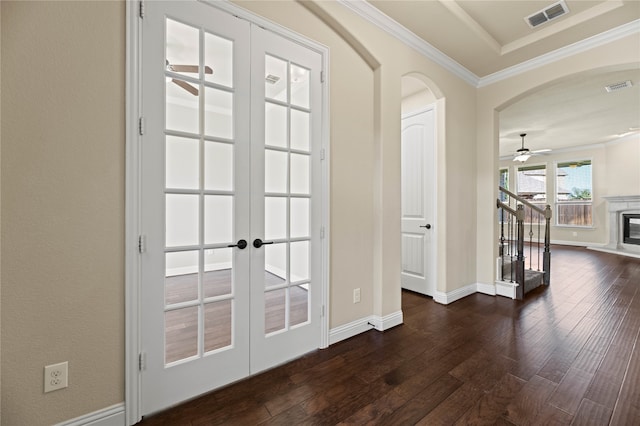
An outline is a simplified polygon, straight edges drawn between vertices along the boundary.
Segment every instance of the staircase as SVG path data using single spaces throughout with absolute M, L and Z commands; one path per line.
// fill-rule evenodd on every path
M 526 294 L 537 287 L 550 284 L 550 228 L 551 210 L 549 204 L 543 209 L 502 187 L 499 187 L 500 197 L 497 201 L 498 215 L 500 225 L 499 248 L 499 257 L 497 263 L 497 284 L 505 284 L 515 288 L 514 295 L 516 299 L 523 300 Z

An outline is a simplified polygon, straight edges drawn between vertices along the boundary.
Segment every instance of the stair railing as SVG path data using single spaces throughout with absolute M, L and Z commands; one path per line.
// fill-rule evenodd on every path
M 525 269 L 534 270 L 533 261 L 537 260 L 535 267 L 538 272 L 542 266 L 543 276 L 543 284 L 550 285 L 550 231 L 551 209 L 549 205 L 542 209 L 503 187 L 499 187 L 500 192 L 506 196 L 502 198 L 507 202 L 497 199 L 500 223 L 498 280 L 518 283 L 516 289 L 516 296 L 519 300 L 524 298 L 525 286 Z M 525 256 L 525 235 L 527 224 L 529 229 L 527 242 L 528 256 Z M 508 261 L 509 273 L 506 277 L 504 271 Z M 544 225 L 544 243 L 541 242 L 541 233 Z M 537 239 L 533 239 L 537 231 Z M 537 252 L 534 258 L 534 248 Z

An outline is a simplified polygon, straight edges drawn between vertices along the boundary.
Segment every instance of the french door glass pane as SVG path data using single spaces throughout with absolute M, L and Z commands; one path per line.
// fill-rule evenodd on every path
M 283 106 L 267 102 L 265 105 L 265 145 L 285 148 L 287 145 L 287 108 Z
M 229 139 L 233 138 L 233 95 L 229 92 L 208 87 L 205 90 L 204 120 L 205 122 L 205 134 L 209 136 Z
M 309 126 L 310 118 L 310 113 L 291 109 L 291 148 L 297 150 L 306 151 L 308 152 L 310 148 L 310 130 Z
M 184 302 L 190 302 L 198 299 L 198 270 L 199 260 L 198 251 L 190 250 L 192 251 L 170 252 L 165 254 L 165 304 L 169 305 Z
M 178 131 L 196 134 L 199 134 L 199 94 L 198 89 L 193 83 L 171 77 L 167 77 L 166 88 L 166 130 Z
M 290 192 L 298 194 L 309 194 L 310 188 L 310 179 L 309 155 L 290 154 L 291 168 L 291 175 Z
M 270 287 L 279 285 L 285 282 L 287 277 L 286 275 L 287 267 L 286 259 L 287 251 L 287 243 L 278 243 L 276 244 L 262 246 L 265 250 L 265 287 Z
M 288 101 L 288 75 L 287 71 L 288 63 L 285 61 L 266 54 L 265 61 L 265 72 L 266 76 L 265 81 L 265 94 L 267 98 L 279 101 L 286 102 Z
M 199 56 L 199 30 L 195 28 L 167 18 L 166 23 L 166 60 L 165 64 L 168 71 L 174 72 L 191 77 L 198 78 Z
M 231 300 L 225 300 L 221 301 L 205 304 L 204 309 L 204 351 L 208 352 L 230 346 L 232 343 L 232 313 L 233 305 Z
M 290 255 L 290 282 L 296 282 L 303 281 L 309 279 L 309 241 L 300 241 L 296 242 L 291 242 Z
M 229 248 L 205 249 L 204 260 L 204 268 L 203 287 L 204 297 L 207 298 L 228 295 L 232 293 L 232 261 L 233 249 Z
M 288 169 L 287 164 L 287 153 L 285 152 L 270 150 L 265 150 L 265 192 L 270 193 L 287 193 L 287 173 Z
M 292 64 L 290 73 L 291 95 L 291 104 L 294 105 L 305 108 L 309 108 L 310 92 L 309 70 L 305 68 L 298 66 Z
M 183 194 L 166 194 L 166 247 L 198 245 L 199 241 L 199 198 L 197 195 Z
M 290 237 L 293 238 L 310 237 L 309 220 L 309 198 L 296 198 L 292 197 L 290 200 Z
M 204 75 L 206 81 L 212 82 L 224 86 L 233 87 L 233 42 L 229 40 L 210 33 L 205 33 L 204 50 L 205 64 Z
M 184 138 L 172 136 L 166 136 L 166 152 L 165 156 L 166 172 L 166 187 L 177 189 L 197 189 L 199 186 L 199 141 L 195 139 Z
M 294 286 L 290 288 L 290 325 L 293 326 L 307 322 L 309 318 L 309 296 L 308 285 L 303 285 L 301 286 Z
M 282 239 L 286 238 L 287 212 L 287 199 L 283 197 L 265 197 L 265 240 Z
M 265 292 L 265 334 L 267 334 L 285 329 L 286 323 L 286 311 L 287 289 L 283 288 L 284 289 L 279 289 Z
M 206 195 L 204 206 L 205 217 L 204 224 L 204 238 L 205 244 L 227 243 L 232 241 L 233 219 L 233 197 L 224 195 Z
M 204 188 L 208 190 L 233 191 L 233 174 L 234 146 L 231 144 L 215 142 L 205 141 Z
M 172 310 L 165 312 L 165 364 L 167 364 L 197 355 L 198 351 L 198 306 L 189 307 Z

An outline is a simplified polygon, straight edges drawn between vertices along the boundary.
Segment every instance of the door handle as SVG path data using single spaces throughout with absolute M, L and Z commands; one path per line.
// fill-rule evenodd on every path
M 268 242 L 264 242 L 260 239 L 258 238 L 253 241 L 253 245 L 255 248 L 259 248 L 264 245 L 273 244 L 274 242 L 272 241 Z
M 244 249 L 246 248 L 248 244 L 246 240 L 242 239 L 239 239 L 237 243 L 232 245 L 228 245 L 227 247 L 237 247 L 240 249 Z
M 427 225 L 421 225 L 418 227 L 429 229 L 431 229 L 431 225 L 429 224 L 425 224 Z

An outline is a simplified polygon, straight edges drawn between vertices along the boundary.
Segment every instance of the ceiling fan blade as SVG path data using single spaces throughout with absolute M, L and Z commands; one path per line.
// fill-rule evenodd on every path
M 175 79 L 172 79 L 172 82 L 179 86 L 190 93 L 195 96 L 198 96 L 199 91 L 198 90 L 198 89 L 194 87 L 190 84 L 184 81 Z
M 170 69 L 175 72 L 197 73 L 199 72 L 199 68 L 198 65 L 180 65 L 170 64 Z
M 194 73 L 198 73 L 199 69 L 198 65 L 176 65 L 172 64 L 170 65 L 169 65 L 171 70 L 175 72 Z M 213 74 L 213 71 L 211 67 L 205 65 L 204 69 L 204 73 L 207 74 Z
M 535 154 L 539 153 L 544 153 L 549 152 L 552 150 L 550 149 L 541 149 L 539 150 L 535 150 L 530 152 Z

